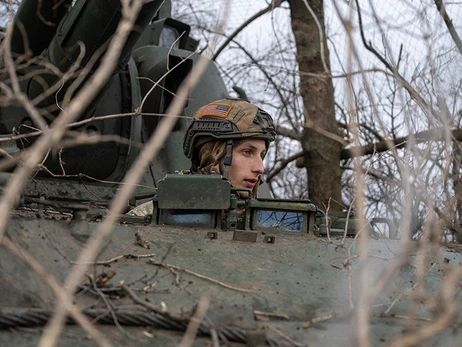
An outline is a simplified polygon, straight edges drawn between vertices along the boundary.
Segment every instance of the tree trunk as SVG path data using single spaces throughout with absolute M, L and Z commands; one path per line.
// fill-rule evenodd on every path
M 300 75 L 300 91 L 304 105 L 305 124 L 301 144 L 305 152 L 304 163 L 308 177 L 308 190 L 311 201 L 324 210 L 330 204 L 330 211 L 338 211 L 342 209 L 341 192 L 341 182 L 340 153 L 343 146 L 337 141 L 320 133 L 326 132 L 339 136 L 339 131 L 335 117 L 334 91 L 331 78 L 325 72 L 321 55 L 319 31 L 315 21 L 302 0 L 289 0 L 291 11 L 292 30 L 295 38 Z M 325 37 L 323 0 L 307 0 L 320 22 Z M 324 55 L 328 70 L 330 70 L 329 56 L 325 39 L 324 38 Z M 317 76 L 308 75 L 303 73 L 317 74 Z

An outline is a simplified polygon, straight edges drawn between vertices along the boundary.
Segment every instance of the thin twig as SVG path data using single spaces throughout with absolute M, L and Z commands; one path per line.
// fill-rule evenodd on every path
M 199 328 L 203 319 L 204 319 L 205 315 L 210 303 L 210 293 L 206 291 L 202 296 L 193 315 L 190 320 L 185 333 L 179 347 L 189 347 L 193 344 Z
M 167 250 L 161 259 L 162 264 L 165 261 L 173 249 L 175 245 L 175 243 L 171 243 L 173 244 L 170 244 Z M 145 283 L 149 283 L 151 281 L 156 277 L 158 273 L 160 268 L 156 268 L 156 270 L 153 275 L 146 280 Z
M 181 271 L 212 282 L 229 289 L 235 290 L 237 291 L 251 293 L 256 291 L 257 290 L 246 289 L 233 286 L 222 282 L 207 276 L 182 268 L 169 264 L 161 263 L 163 262 L 156 261 L 153 259 L 148 259 L 147 263 L 152 265 L 161 266 L 169 270 L 169 271 L 176 270 Z
M 329 206 L 325 207 L 325 222 L 327 234 L 328 240 L 328 242 L 332 243 L 332 240 L 330 236 L 330 230 L 328 212 L 329 214 L 331 198 L 329 197 L 328 201 L 328 205 Z
M 313 325 L 328 321 L 329 320 L 336 318 L 344 318 L 349 316 L 352 312 L 350 309 L 349 311 L 341 312 L 332 312 L 323 316 L 313 318 L 303 323 L 303 328 L 308 328 L 312 326 Z
M 257 316 L 271 317 L 285 319 L 287 320 L 290 319 L 288 315 L 284 314 L 280 314 L 268 312 L 259 311 L 257 310 L 253 310 L 253 314 Z
M 286 168 L 288 164 L 301 157 L 305 154 L 305 151 L 301 151 L 290 156 L 280 162 L 279 166 L 270 173 L 267 175 L 266 180 L 268 182 L 270 181 L 277 175 L 285 168 Z
M 85 124 L 93 122 L 101 121 L 109 119 L 127 117 L 143 116 L 156 117 L 165 117 L 167 114 L 159 113 L 142 113 L 135 112 L 131 113 L 114 114 L 102 116 L 96 116 L 79 121 L 74 122 L 64 125 L 65 128 L 69 128 L 78 127 Z M 39 130 L 36 128 L 21 124 L 21 127 L 25 127 L 33 129 L 35 131 L 27 133 L 1 137 L 0 139 L 0 143 L 2 142 L 14 140 L 19 140 L 31 137 L 35 137 L 43 134 L 43 131 Z M 190 119 L 190 117 L 179 115 L 169 115 L 172 117 L 187 119 Z
M 115 324 L 120 331 L 126 336 L 131 339 L 135 338 L 125 330 L 120 324 L 118 320 L 117 316 L 114 311 L 114 307 L 113 305 L 104 293 L 98 287 L 95 282 L 93 276 L 89 275 L 88 276 L 89 280 L 93 288 L 100 297 L 101 297 L 109 311 L 113 319 Z
M 352 268 L 350 260 L 348 260 L 351 256 L 351 249 L 346 247 L 345 251 L 347 256 L 347 260 L 344 262 L 344 266 L 346 266 L 348 271 L 348 280 L 349 296 L 349 300 L 350 310 L 354 310 L 355 307 L 353 297 L 353 280 L 352 276 L 353 276 L 352 272 Z
M 168 69 L 168 63 L 167 66 L 167 71 L 155 82 L 154 83 L 143 98 L 140 105 L 137 110 L 138 113 L 141 113 L 143 109 L 145 103 L 148 98 L 154 89 L 158 86 L 160 82 L 174 70 L 178 67 L 180 66 L 186 61 L 192 57 L 195 53 L 196 52 L 191 52 L 187 57 L 183 59 L 170 69 Z M 175 95 L 176 98 L 178 98 L 178 95 Z
M 216 51 L 212 57 L 211 60 L 216 60 L 218 56 L 235 37 L 251 23 L 258 18 L 267 13 L 271 11 L 276 7 L 280 6 L 282 2 L 282 1 L 278 0 L 278 1 L 271 2 L 267 7 L 256 13 L 239 26 L 233 33 L 231 33 L 225 41 Z
M 64 147 L 61 147 L 58 153 L 59 162 L 62 172 L 63 175 L 66 175 L 66 172 L 64 167 L 65 163 L 62 159 L 62 153 L 64 149 Z
M 161 314 L 165 313 L 165 312 L 157 307 L 156 307 L 148 302 L 139 298 L 132 289 L 131 289 L 123 282 L 121 282 L 121 289 L 125 291 L 132 299 L 134 302 L 145 307 L 146 308 L 156 313 L 160 313 Z
M 122 258 L 132 259 L 133 258 L 139 259 L 140 258 L 147 258 L 151 257 L 155 255 L 154 253 L 149 253 L 151 254 L 126 254 L 117 256 L 108 260 L 103 261 L 99 261 L 82 263 L 74 261 L 70 261 L 71 264 L 77 264 L 96 265 L 106 265 L 116 261 Z
M 270 325 L 264 325 L 266 326 L 264 327 L 269 329 L 291 344 L 292 345 L 296 347 L 308 347 L 308 344 L 303 344 L 299 343 L 288 336 L 282 332 L 278 329 Z
M 361 12 L 361 8 L 358 0 L 355 0 L 358 16 L 358 22 L 360 30 L 361 37 L 364 47 L 375 55 L 394 75 L 396 79 L 401 85 L 417 103 L 425 114 L 428 116 L 431 116 L 431 114 L 438 114 L 431 107 L 423 98 L 411 85 L 399 72 L 397 67 L 391 64 L 373 47 L 371 42 L 366 40 L 364 33 Z
M 426 318 L 413 316 L 399 315 L 383 313 L 378 313 L 380 314 L 374 314 L 375 317 L 384 318 L 393 318 L 406 320 L 419 321 L 430 322 L 434 322 L 435 320 L 430 318 Z M 454 322 L 451 324 L 462 326 L 462 322 Z
M 413 286 L 409 288 L 404 292 L 400 293 L 392 302 L 384 313 L 386 316 L 394 306 L 402 297 L 407 295 L 416 288 L 420 285 L 422 284 L 422 283 L 425 279 L 423 278 L 418 280 Z M 436 263 L 435 263 L 428 269 L 427 274 L 436 266 Z

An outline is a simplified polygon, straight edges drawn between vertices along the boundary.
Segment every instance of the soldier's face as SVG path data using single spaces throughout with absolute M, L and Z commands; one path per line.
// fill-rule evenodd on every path
M 266 144 L 265 140 L 259 139 L 251 139 L 240 141 L 233 149 L 232 161 L 228 175 L 228 179 L 234 188 L 247 188 L 252 190 L 257 183 L 264 170 L 263 160 L 266 154 Z M 241 192 L 240 196 L 245 199 L 248 198 L 248 192 Z

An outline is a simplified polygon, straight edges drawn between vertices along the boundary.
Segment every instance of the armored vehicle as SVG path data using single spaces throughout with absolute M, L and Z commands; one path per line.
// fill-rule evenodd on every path
M 305 346 L 368 346 L 391 345 L 456 346 L 461 344 L 460 247 L 400 239 L 393 223 L 378 219 L 363 223 L 348 214 L 336 215 L 320 209 L 311 202 L 265 198 L 242 200 L 228 181 L 219 175 L 181 175 L 174 171 L 189 168 L 189 162 L 182 154 L 183 135 L 195 110 L 209 102 L 229 96 L 216 65 L 209 63 L 196 86 L 191 89 L 171 132 L 155 157 L 151 161 L 119 213 L 110 213 L 110 208 L 126 185 L 126 179 L 148 140 L 158 131 L 183 82 L 200 61 L 196 41 L 189 36 L 190 27 L 169 17 L 171 3 L 155 0 L 144 3 L 107 82 L 88 102 L 71 124 L 56 125 L 60 118 L 73 111 L 70 105 L 105 66 L 105 52 L 109 51 L 119 24 L 129 16 L 118 0 L 37 1 L 23 0 L 17 12 L 12 29 L 4 34 L 2 49 L 9 52 L 2 61 L 2 101 L 11 89 L 17 98 L 0 108 L 0 123 L 3 159 L 0 180 L 3 202 L 14 189 L 37 145 L 46 149 L 14 202 L 14 209 L 10 212 L 8 203 L 1 205 L 10 216 L 0 232 L 0 345 L 9 346 L 47 345 L 54 339 L 52 325 L 63 306 L 68 314 L 57 345 L 184 346 L 194 345 Z M 41 139 L 64 129 L 68 130 L 57 146 L 44 147 Z M 152 212 L 141 217 L 127 211 L 152 200 Z M 108 218 L 117 220 L 112 229 L 108 228 Z

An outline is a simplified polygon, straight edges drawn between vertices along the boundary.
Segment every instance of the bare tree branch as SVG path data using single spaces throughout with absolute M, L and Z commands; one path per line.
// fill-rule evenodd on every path
M 242 31 L 251 23 L 263 15 L 273 10 L 274 8 L 279 7 L 284 0 L 273 0 L 267 7 L 258 12 L 248 19 L 231 34 L 228 37 L 225 41 L 217 50 L 214 54 L 211 59 L 211 60 L 215 61 L 218 56 L 237 35 Z
M 307 0 L 302 0 L 315 22 L 318 29 L 319 34 L 320 48 L 321 58 L 324 69 L 324 72 L 328 75 L 332 74 L 331 73 L 327 63 L 326 56 L 325 47 L 327 47 L 327 44 L 325 38 L 325 33 L 321 24 L 317 16 L 309 4 Z
M 358 16 L 358 22 L 359 24 L 361 37 L 364 47 L 375 55 L 394 75 L 397 80 L 405 89 L 409 94 L 418 104 L 421 108 L 423 112 L 429 116 L 437 114 L 437 112 L 431 108 L 431 107 L 422 97 L 411 85 L 399 72 L 397 68 L 389 63 L 372 45 L 371 42 L 366 40 L 364 31 L 363 26 L 360 6 L 358 0 L 355 0 L 357 8 Z
M 303 156 L 305 152 L 303 151 L 295 154 L 281 161 L 278 167 L 279 168 L 274 169 L 271 173 L 267 175 L 266 180 L 268 183 L 285 168 L 286 168 L 288 164 L 297 159 Z
M 276 126 L 276 132 L 280 135 L 282 135 L 290 138 L 294 140 L 300 141 L 300 135 L 294 130 L 288 129 L 284 127 L 280 126 Z
M 280 99 L 282 106 L 286 111 L 285 113 L 288 120 L 294 130 L 293 129 L 294 134 L 297 128 L 294 121 L 291 116 L 290 112 L 287 109 L 289 105 L 286 99 L 281 92 L 280 87 L 275 81 L 269 74 L 267 70 L 261 65 L 246 48 L 236 41 L 233 42 L 251 59 L 252 63 L 256 65 L 265 76 L 268 80 L 273 86 Z
M 341 155 L 341 159 L 348 159 L 360 156 L 373 154 L 374 153 L 384 152 L 390 150 L 390 143 L 395 149 L 402 148 L 412 139 L 416 143 L 421 143 L 433 141 L 446 141 L 446 128 L 439 128 L 425 131 L 394 139 L 388 139 L 364 146 L 345 149 L 342 150 Z M 462 129 L 453 129 L 450 131 L 452 137 L 457 141 L 462 141 Z
M 446 11 L 445 6 L 443 2 L 443 0 L 434 0 L 436 6 L 446 25 L 451 36 L 457 47 L 460 54 L 462 54 L 462 42 L 453 24 Z

